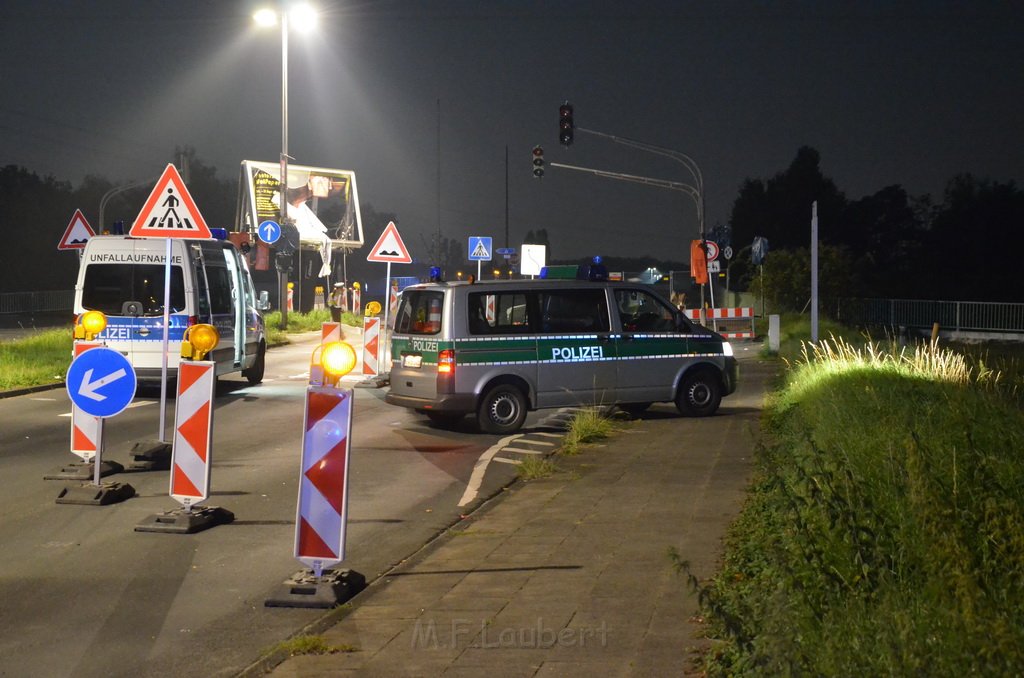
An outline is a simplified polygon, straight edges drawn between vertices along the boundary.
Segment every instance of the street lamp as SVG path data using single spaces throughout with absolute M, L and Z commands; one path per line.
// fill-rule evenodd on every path
M 282 73 L 281 121 L 282 119 L 280 166 L 280 216 L 283 227 L 288 218 L 287 184 L 288 154 L 288 35 L 290 26 L 304 33 L 315 27 L 317 20 L 316 10 L 307 3 L 288 4 L 282 3 L 279 9 L 263 8 L 254 13 L 253 18 L 257 25 L 263 27 L 271 27 L 280 23 L 281 29 Z M 287 304 L 279 303 L 281 314 L 281 328 L 285 328 L 287 324 Z M 279 299 L 283 300 L 287 275 L 280 282 Z

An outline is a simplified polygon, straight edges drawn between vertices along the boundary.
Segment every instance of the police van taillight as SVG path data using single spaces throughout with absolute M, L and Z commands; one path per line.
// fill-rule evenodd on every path
M 453 349 L 446 349 L 438 352 L 438 365 L 437 370 L 439 374 L 453 374 L 455 370 L 455 354 Z

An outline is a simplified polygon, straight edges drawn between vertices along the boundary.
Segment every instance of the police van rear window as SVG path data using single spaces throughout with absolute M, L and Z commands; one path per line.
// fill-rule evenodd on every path
M 86 269 L 82 295 L 82 305 L 85 309 L 98 310 L 110 316 L 128 315 L 131 310 L 137 310 L 139 315 L 152 316 L 163 315 L 165 269 L 164 265 L 126 264 L 90 264 Z M 171 313 L 185 311 L 185 297 L 181 266 L 171 266 Z
M 402 294 L 401 302 L 396 316 L 394 328 L 395 333 L 417 335 L 433 335 L 441 332 L 444 295 L 441 291 L 415 290 L 405 290 Z

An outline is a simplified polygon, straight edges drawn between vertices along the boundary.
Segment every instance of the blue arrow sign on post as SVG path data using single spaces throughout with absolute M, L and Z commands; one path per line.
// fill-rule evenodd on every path
M 73 403 L 85 413 L 96 417 L 105 418 L 116 415 L 123 411 L 134 398 L 137 382 L 135 371 L 129 361 L 117 351 L 106 347 L 97 347 L 82 353 L 73 360 L 68 370 L 66 378 L 66 388 Z
M 468 259 L 471 261 L 490 261 L 492 258 L 492 237 L 471 236 L 468 240 Z
M 277 222 L 270 220 L 265 220 L 259 224 L 257 231 L 258 237 L 267 244 L 273 244 L 281 237 L 281 227 Z

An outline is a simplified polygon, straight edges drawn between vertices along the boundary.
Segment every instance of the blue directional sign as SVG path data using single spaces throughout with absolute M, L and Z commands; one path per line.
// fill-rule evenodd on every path
M 66 388 L 73 403 L 86 414 L 102 418 L 111 417 L 123 411 L 134 398 L 137 384 L 136 374 L 130 362 L 119 352 L 106 347 L 97 347 L 82 353 L 73 360 L 68 370 L 66 378 Z
M 512 255 L 516 253 L 516 248 L 498 248 L 495 253 L 506 256 Z
M 469 254 L 468 259 L 471 261 L 490 261 L 492 258 L 492 237 L 471 236 L 468 240 L 468 250 Z
M 281 226 L 276 222 L 271 220 L 267 220 L 260 223 L 257 229 L 257 235 L 262 241 L 268 244 L 274 244 L 281 236 Z

